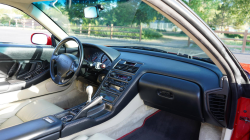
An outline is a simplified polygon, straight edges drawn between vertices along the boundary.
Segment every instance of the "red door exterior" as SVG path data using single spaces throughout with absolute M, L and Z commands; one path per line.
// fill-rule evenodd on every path
M 236 115 L 234 127 L 233 133 L 231 139 L 232 140 L 249 140 L 250 138 L 250 106 L 250 99 L 248 98 L 240 97 L 242 98 L 238 99 L 237 113 Z

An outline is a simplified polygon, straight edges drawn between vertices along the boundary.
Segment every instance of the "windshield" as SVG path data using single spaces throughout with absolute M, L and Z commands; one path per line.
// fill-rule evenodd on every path
M 69 35 L 77 36 L 82 42 L 91 43 L 109 46 L 133 46 L 153 48 L 163 50 L 167 52 L 190 58 L 209 59 L 207 55 L 179 28 L 158 12 L 140 0 L 58 0 L 54 1 L 44 1 L 32 3 L 46 14 L 65 31 Z M 83 8 L 90 6 L 95 6 L 100 3 L 104 8 L 104 10 L 100 11 L 99 17 L 95 19 L 90 19 L 84 18 Z

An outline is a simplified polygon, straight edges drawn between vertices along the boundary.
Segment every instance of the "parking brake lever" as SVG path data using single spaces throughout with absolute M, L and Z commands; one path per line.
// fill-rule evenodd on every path
M 95 106 L 96 105 L 100 103 L 102 103 L 102 101 L 103 97 L 101 96 L 99 96 L 95 98 L 90 102 L 88 103 L 84 106 L 83 107 L 74 117 L 72 120 L 73 120 L 86 116 L 88 110 Z

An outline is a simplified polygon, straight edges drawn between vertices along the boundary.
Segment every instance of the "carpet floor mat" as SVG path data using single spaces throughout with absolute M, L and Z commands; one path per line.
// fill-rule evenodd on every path
M 146 118 L 142 126 L 138 128 L 118 139 L 119 140 L 198 140 L 201 123 L 194 120 L 193 120 L 163 111 L 159 111 Z

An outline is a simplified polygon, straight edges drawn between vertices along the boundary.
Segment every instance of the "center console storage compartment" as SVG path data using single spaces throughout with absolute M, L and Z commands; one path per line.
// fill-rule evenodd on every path
M 83 116 L 78 117 L 80 118 L 74 119 L 74 118 L 87 104 L 84 103 L 80 105 L 69 109 L 64 111 L 57 114 L 55 114 L 55 117 L 61 120 L 63 124 L 60 135 L 61 137 L 65 137 L 73 134 L 83 130 L 94 126 L 98 124 L 97 121 L 101 117 L 109 112 L 108 109 L 109 109 L 107 104 L 106 101 L 103 101 L 103 102 L 94 106 L 89 109 L 87 109 Z
M 150 106 L 176 114 L 190 118 L 200 121 L 204 121 L 203 119 L 201 107 L 201 91 L 200 87 L 196 84 L 192 82 L 167 76 L 149 73 L 146 73 L 140 78 L 139 83 L 139 93 L 141 97 L 145 104 Z

